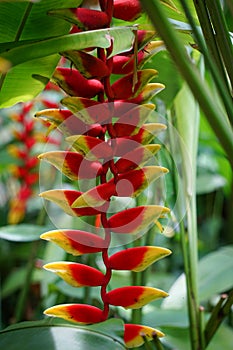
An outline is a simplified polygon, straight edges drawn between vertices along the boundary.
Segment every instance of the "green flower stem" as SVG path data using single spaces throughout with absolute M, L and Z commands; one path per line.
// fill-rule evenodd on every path
M 222 62 L 222 61 L 219 50 L 217 45 L 216 38 L 211 21 L 209 15 L 208 8 L 207 10 L 206 2 L 202 0 L 201 1 L 193 0 L 194 3 L 200 24 L 205 38 L 206 43 L 210 53 L 210 56 L 213 57 L 216 64 L 222 80 L 224 81 L 226 86 L 228 86 L 227 79 Z
M 205 332 L 205 338 L 206 346 L 209 344 L 212 338 L 221 324 L 223 320 L 230 311 L 233 303 L 233 290 L 228 294 L 230 295 L 223 294 L 213 310 L 211 316 L 206 325 Z
M 223 13 L 221 5 L 219 0 L 212 1 L 206 0 L 206 2 L 211 18 L 212 23 L 215 31 L 216 36 L 216 40 L 222 56 L 229 78 L 231 82 L 232 88 L 233 86 L 233 64 L 232 66 L 233 58 L 233 50 L 232 45 L 227 26 Z
M 189 9 L 186 1 L 184 0 L 180 0 L 186 16 L 192 28 L 193 33 L 198 46 L 204 57 L 207 65 L 210 70 L 219 94 L 220 95 L 226 109 L 229 118 L 233 125 L 233 107 L 231 93 L 229 86 L 226 80 L 224 67 L 223 66 L 224 75 L 224 79 L 220 79 L 219 73 L 217 67 L 209 53 L 204 41 L 203 37 L 200 33 L 196 26 L 196 24 Z
M 42 243 L 40 241 L 36 241 L 32 243 L 31 256 L 30 254 L 29 260 L 27 264 L 26 275 L 25 280 L 23 284 L 23 287 L 19 296 L 18 302 L 17 302 L 16 306 L 15 317 L 15 321 L 18 322 L 22 321 L 24 315 L 25 307 L 27 303 L 27 299 L 29 288 L 31 284 L 32 277 L 34 269 L 38 251 L 40 243 Z
M 38 251 L 40 246 L 41 241 L 36 241 L 32 243 L 31 253 L 27 264 L 27 266 L 25 280 L 17 302 L 16 307 L 15 318 L 16 322 L 20 322 L 23 318 L 24 310 L 25 312 L 25 307 L 29 290 L 31 283 L 36 260 L 38 255 Z M 36 221 L 36 225 L 41 226 L 39 225 L 44 225 L 47 216 L 46 215 L 46 211 L 44 207 L 42 207 L 39 213 Z
M 157 335 L 154 335 L 153 339 L 154 341 L 155 346 L 157 350 L 164 350 L 164 348 L 162 344 Z
M 203 306 L 200 306 L 199 311 L 199 315 L 200 331 L 200 338 L 201 348 L 202 350 L 206 349 L 205 340 L 204 331 L 205 325 L 204 312 L 205 310 Z
M 158 31 L 179 70 L 187 82 L 193 94 L 199 103 L 210 125 L 214 131 L 226 153 L 233 168 L 233 133 L 225 114 L 217 104 L 207 86 L 201 77 L 196 67 L 191 60 L 173 28 L 169 22 L 159 1 L 152 0 L 154 1 L 141 0 L 142 4 Z

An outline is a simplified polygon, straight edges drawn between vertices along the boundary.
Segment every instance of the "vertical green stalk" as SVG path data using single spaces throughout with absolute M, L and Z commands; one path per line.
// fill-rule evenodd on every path
M 226 153 L 233 168 L 233 160 L 232 156 L 233 152 L 233 132 L 226 117 L 225 111 L 222 110 L 213 98 L 212 94 L 198 72 L 196 65 L 192 62 L 178 36 L 171 24 L 169 22 L 159 1 L 151 0 L 153 1 L 141 0 L 141 2 L 145 10 L 148 14 L 164 42 L 174 61 L 190 88 L 194 96 L 199 103 L 210 125 L 214 131 Z
M 231 87 L 233 87 L 233 64 L 232 66 L 233 58 L 233 51 L 232 44 L 227 26 L 223 13 L 220 2 L 219 0 L 212 1 L 206 0 L 207 7 L 211 17 L 212 24 L 214 28 L 216 39 L 217 44 L 222 56 L 222 60 L 223 60 L 231 83 Z

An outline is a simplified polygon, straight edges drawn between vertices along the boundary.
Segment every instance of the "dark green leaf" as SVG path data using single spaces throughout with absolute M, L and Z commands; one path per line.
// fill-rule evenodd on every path
M 51 350 L 75 350 L 80 349 L 91 350 L 95 349 L 108 350 L 116 350 L 125 349 L 121 336 L 123 335 L 123 325 L 121 320 L 109 320 L 100 324 L 85 327 L 77 326 L 74 324 L 63 322 L 55 322 L 52 319 L 38 322 L 25 322 L 6 329 L 0 333 L 0 348 L 11 350 L 18 350 L 20 345 L 20 350 L 40 350 L 43 348 Z M 17 342 L 13 340 L 17 338 Z
M 29 224 L 21 224 L 17 225 L 10 225 L 4 226 L 0 228 L 0 238 L 15 242 L 29 242 L 39 240 L 41 234 L 49 229 L 48 227 L 44 226 L 35 225 Z
M 0 2 L 0 43 L 11 43 L 10 47 L 17 45 L 22 40 L 34 41 L 57 36 L 63 35 L 69 32 L 70 24 L 62 20 L 56 19 L 47 15 L 47 11 L 56 8 L 73 7 L 78 6 L 82 2 L 78 0 L 42 0 L 38 2 L 18 1 Z M 54 56 L 44 58 L 23 64 L 10 70 L 8 74 L 2 74 L 0 80 L 0 104 L 5 107 L 12 105 L 18 102 L 30 100 L 44 88 L 44 84 L 32 78 L 32 73 L 50 77 L 57 64 L 59 59 L 59 55 L 52 55 Z M 29 53 L 25 52 L 26 56 Z

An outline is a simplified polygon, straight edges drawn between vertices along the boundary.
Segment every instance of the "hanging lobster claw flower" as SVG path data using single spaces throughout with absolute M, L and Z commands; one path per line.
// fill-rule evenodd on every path
M 127 172 L 142 166 L 148 161 L 160 150 L 161 146 L 158 144 L 149 144 L 151 145 L 139 146 L 137 147 L 131 151 L 124 154 L 124 156 L 118 160 L 115 164 L 116 169 L 119 174 Z
M 99 80 L 95 79 L 87 79 L 83 77 L 81 73 L 77 70 L 64 67 L 57 67 L 51 79 L 51 81 L 57 85 L 67 93 L 68 95 L 89 98 L 91 98 L 95 96 L 103 90 L 103 85 Z
M 121 306 L 127 309 L 137 309 L 142 307 L 152 301 L 161 298 L 167 297 L 168 295 L 167 293 L 159 289 L 150 287 L 140 286 L 127 286 L 112 290 L 106 294 L 106 302 L 112 305 L 117 306 Z
M 143 69 L 145 70 L 137 71 L 137 77 L 135 85 L 134 82 L 134 73 L 129 74 L 119 79 L 114 83 L 112 84 L 112 88 L 113 94 L 115 99 L 131 99 L 137 97 L 140 93 L 146 86 L 151 79 L 157 76 L 158 72 L 156 70 L 152 69 Z
M 65 106 L 71 111 L 79 118 L 85 123 L 90 124 L 96 123 L 100 123 L 108 119 L 109 119 L 110 115 L 109 107 L 108 103 L 102 103 L 92 100 L 85 98 L 79 97 L 75 97 L 71 96 L 73 97 L 66 97 L 61 100 L 61 103 Z
M 55 203 L 63 209 L 66 214 L 73 216 L 90 216 L 98 214 L 107 211 L 109 204 L 110 203 L 105 202 L 104 205 L 96 207 L 97 208 L 88 207 L 88 206 L 84 208 L 72 208 L 71 206 L 74 201 L 80 196 L 81 196 L 82 192 L 77 191 L 73 190 L 65 190 L 57 189 L 55 190 L 50 190 L 40 193 L 40 196 Z
M 160 337 L 164 337 L 164 333 L 154 328 L 142 325 L 134 324 L 125 324 L 124 327 L 124 340 L 127 348 L 131 348 L 138 347 L 144 344 L 146 338 L 147 342 L 148 341 L 152 340 L 154 336 Z
M 92 233 L 84 231 L 76 230 L 65 229 L 63 230 L 54 230 L 41 234 L 40 238 L 54 243 L 63 249 L 68 253 L 73 254 L 71 255 L 77 256 L 85 254 L 101 252 L 106 245 L 102 238 Z
M 48 14 L 51 15 L 61 18 L 73 24 L 77 25 L 80 29 L 85 30 L 93 30 L 103 28 L 109 25 L 109 19 L 106 13 L 101 11 L 94 10 L 85 8 L 71 8 L 69 9 L 60 9 L 52 10 L 48 11 Z
M 41 154 L 37 157 L 41 160 L 44 160 L 55 166 L 59 170 L 65 175 L 72 180 L 85 179 L 90 179 L 98 177 L 103 171 L 103 168 L 101 163 L 97 161 L 93 162 L 86 159 L 80 154 L 76 152 L 64 151 L 52 151 Z
M 104 284 L 105 277 L 103 273 L 96 269 L 87 265 L 77 263 L 62 261 L 64 262 L 54 262 L 44 265 L 44 268 L 55 273 L 59 276 L 66 282 L 74 287 L 91 286 L 100 286 Z
M 75 135 L 66 138 L 66 141 L 72 144 L 72 147 L 77 151 L 84 155 L 87 159 L 91 160 L 102 159 L 100 158 L 105 158 L 107 159 L 112 157 L 113 152 L 111 147 L 105 142 L 99 139 L 90 136 L 82 135 Z
M 68 59 L 73 63 L 76 68 L 85 78 L 90 79 L 90 78 L 101 79 L 109 75 L 110 73 L 109 69 L 105 63 L 103 61 L 96 57 L 90 54 L 84 52 L 84 51 L 71 50 L 69 51 L 65 51 L 61 53 L 61 55 Z
M 116 233 L 133 234 L 137 233 L 147 228 L 150 224 L 156 220 L 164 214 L 169 213 L 169 209 L 165 207 L 154 205 L 148 205 L 146 206 L 140 206 L 124 210 L 110 217 L 108 221 L 108 224 L 111 229 L 111 231 Z
M 135 20 L 141 15 L 142 11 L 141 4 L 140 6 L 140 1 L 136 0 L 114 0 L 113 17 L 127 21 L 131 21 Z
M 103 312 L 102 310 L 94 306 L 83 304 L 60 304 L 62 305 L 57 305 L 52 307 L 45 310 L 44 313 L 46 315 L 63 318 L 64 319 L 70 321 L 76 322 L 82 324 L 89 324 L 98 323 L 104 321 Z
M 170 250 L 162 247 L 150 246 L 141 246 L 139 247 L 135 247 L 126 249 L 118 252 L 112 255 L 109 259 L 109 263 L 111 268 L 117 270 L 127 270 L 131 271 L 138 272 L 145 270 L 150 265 L 166 256 L 171 254 Z

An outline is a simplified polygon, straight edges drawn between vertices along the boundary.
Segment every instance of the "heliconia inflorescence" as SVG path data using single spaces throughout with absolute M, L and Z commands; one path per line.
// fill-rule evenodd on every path
M 154 35 L 152 31 L 138 30 L 134 28 L 137 45 L 132 44 L 130 51 L 110 57 L 114 43 L 107 49 L 93 48 L 83 51 L 67 51 L 60 54 L 73 63 L 71 68 L 57 67 L 51 80 L 68 94 L 60 101 L 65 109 L 50 109 L 37 112 L 36 117 L 47 123 L 50 129 L 57 128 L 63 133 L 71 149 L 64 151 L 51 151 L 41 154 L 39 158 L 50 163 L 70 179 L 74 181 L 89 179 L 96 179 L 96 185 L 84 192 L 70 189 L 53 189 L 40 193 L 42 197 L 57 204 L 68 214 L 74 216 L 96 216 L 104 234 L 102 238 L 98 234 L 98 228 L 95 233 L 74 229 L 60 229 L 44 233 L 40 238 L 53 242 L 74 256 L 88 254 L 101 253 L 105 272 L 81 263 L 59 261 L 46 264 L 45 269 L 54 272 L 69 284 L 75 287 L 84 287 L 99 286 L 101 290 L 102 308 L 86 304 L 67 304 L 57 305 L 45 310 L 45 314 L 62 318 L 84 324 L 91 324 L 105 321 L 109 316 L 111 305 L 124 307 L 126 309 L 137 309 L 156 299 L 166 297 L 167 293 L 159 289 L 146 286 L 127 286 L 108 290 L 113 270 L 143 271 L 154 262 L 172 253 L 169 249 L 153 246 L 141 246 L 125 248 L 110 255 L 111 242 L 114 235 L 122 236 L 131 235 L 132 240 L 145 232 L 162 217 L 169 212 L 168 208 L 158 205 L 144 205 L 121 209 L 113 214 L 109 208 L 113 197 L 136 197 L 158 178 L 167 173 L 167 168 L 145 164 L 160 150 L 160 145 L 151 143 L 156 135 L 166 128 L 162 123 L 145 123 L 155 107 L 149 100 L 165 87 L 161 84 L 150 82 L 158 73 L 153 69 L 143 69 L 144 62 L 162 46 L 161 42 L 151 41 Z M 88 30 L 105 28 L 110 26 L 113 17 L 126 21 L 132 21 L 141 15 L 142 9 L 138 0 L 99 0 L 99 10 L 86 8 L 52 10 L 49 14 L 66 20 L 73 24 L 72 33 Z M 140 346 L 145 339 L 150 340 L 155 336 L 162 337 L 163 333 L 151 327 L 134 324 L 124 324 L 124 341 L 128 348 Z M 112 73 L 118 79 L 112 84 Z

